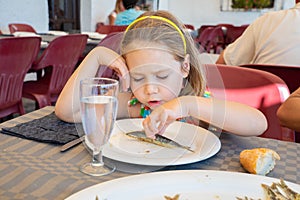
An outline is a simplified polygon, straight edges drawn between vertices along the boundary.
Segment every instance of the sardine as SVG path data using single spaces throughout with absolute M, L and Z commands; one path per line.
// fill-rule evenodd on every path
M 262 184 L 262 186 L 264 189 L 266 193 L 270 198 L 271 199 L 287 199 L 300 200 L 300 194 L 294 191 L 287 186 L 283 179 L 282 180 L 281 178 L 279 183 L 274 183 L 270 186 L 266 185 L 267 184 Z
M 147 137 L 144 131 L 132 131 L 134 132 L 130 132 L 126 133 L 126 135 L 139 140 L 142 141 L 150 143 L 164 147 L 171 148 L 177 147 L 185 149 L 194 153 L 194 152 L 190 147 L 179 144 L 179 143 L 172 140 L 166 137 L 159 134 L 157 134 L 155 135 L 155 139 Z

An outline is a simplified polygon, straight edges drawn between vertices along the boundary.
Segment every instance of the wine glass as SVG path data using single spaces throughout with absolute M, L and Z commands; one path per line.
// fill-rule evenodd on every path
M 80 105 L 82 123 L 85 136 L 85 141 L 86 145 L 92 152 L 93 157 L 92 162 L 84 164 L 80 168 L 81 172 L 93 176 L 100 176 L 110 174 L 117 168 L 112 165 L 107 165 L 103 162 L 102 149 L 109 139 L 116 119 L 118 103 L 117 97 L 119 85 L 117 80 L 105 78 L 89 78 L 81 81 L 80 84 L 80 99 L 81 107 Z

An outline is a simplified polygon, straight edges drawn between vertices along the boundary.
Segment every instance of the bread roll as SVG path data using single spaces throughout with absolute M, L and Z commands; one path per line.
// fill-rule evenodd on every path
M 265 175 L 269 173 L 274 167 L 276 163 L 275 160 L 280 160 L 280 156 L 274 151 L 270 149 L 264 148 L 254 148 L 256 149 L 244 150 L 240 153 L 240 162 L 244 168 L 244 169 L 253 174 Z

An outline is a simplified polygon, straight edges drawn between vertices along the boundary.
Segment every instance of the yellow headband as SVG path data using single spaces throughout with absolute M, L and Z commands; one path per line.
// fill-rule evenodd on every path
M 186 55 L 186 41 L 184 36 L 182 32 L 176 24 L 170 20 L 166 18 L 158 16 L 144 16 L 139 18 L 134 21 L 129 25 L 128 26 L 125 31 L 125 33 L 136 23 L 143 20 L 148 18 L 152 19 L 156 19 L 166 22 L 174 27 L 180 35 L 183 42 L 184 47 L 184 51 Z

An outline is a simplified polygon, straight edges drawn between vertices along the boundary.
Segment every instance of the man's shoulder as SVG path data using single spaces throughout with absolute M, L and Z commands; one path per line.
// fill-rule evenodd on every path
M 278 11 L 270 11 L 264 14 L 256 19 L 253 24 L 266 24 L 273 23 L 279 20 L 282 20 L 283 18 L 286 14 L 287 11 L 288 13 L 288 10 L 282 10 Z

